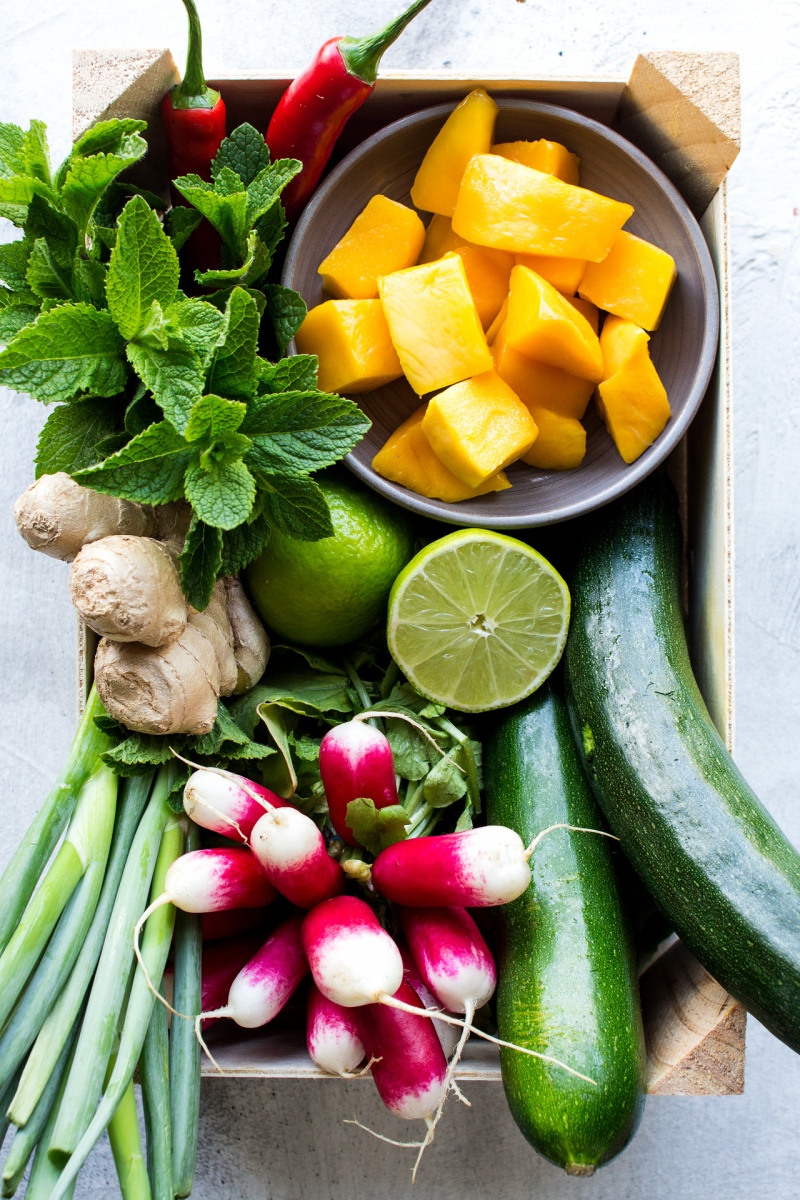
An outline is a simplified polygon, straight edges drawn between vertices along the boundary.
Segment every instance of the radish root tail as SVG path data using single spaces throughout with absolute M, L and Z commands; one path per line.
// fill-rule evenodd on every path
M 195 1035 L 202 1049 L 219 1074 L 224 1075 L 226 1074 L 213 1055 L 207 1045 L 203 1037 L 201 1029 L 201 1024 L 203 1020 L 217 1017 L 226 1017 L 230 1016 L 230 1010 L 227 1006 L 219 1009 L 198 1014 L 194 1019 L 194 1025 Z
M 141 953 L 140 944 L 140 936 L 142 928 L 151 914 L 159 908 L 170 902 L 169 898 L 165 892 L 152 903 L 141 915 L 134 929 L 133 940 L 134 953 L 138 964 L 144 974 L 147 987 L 153 995 L 172 1015 L 189 1020 L 194 1019 L 188 1014 L 182 1013 L 175 1009 L 158 990 L 153 983 L 152 978 Z
M 443 1083 L 442 1095 L 435 1111 L 433 1118 L 427 1121 L 428 1128 L 425 1137 L 420 1146 L 412 1171 L 412 1186 L 415 1182 L 417 1173 L 426 1149 L 434 1140 L 436 1128 L 443 1114 L 444 1109 L 451 1087 L 455 1086 L 454 1076 L 455 1070 L 460 1060 L 467 1041 L 472 1031 L 476 1005 L 474 1000 L 468 1000 L 465 1006 L 465 1020 L 459 1041 L 448 1065 Z
M 417 1149 L 424 1144 L 420 1142 L 403 1142 L 390 1138 L 375 1131 L 354 1118 L 352 1119 L 345 1119 L 342 1123 L 354 1125 L 368 1133 L 375 1138 L 395 1147 L 402 1148 L 412 1148 Z
M 341 1071 L 336 1073 L 342 1078 L 349 1080 L 362 1078 L 369 1074 L 373 1065 L 382 1061 L 382 1056 L 372 1056 L 366 1064 L 360 1070 L 354 1071 Z
M 559 823 L 550 826 L 541 831 L 533 840 L 527 848 L 525 852 L 525 858 L 529 859 L 533 854 L 544 837 L 554 831 L 561 829 L 577 832 L 593 833 L 619 842 L 619 838 L 607 831 L 597 829 L 582 827 L 577 827 L 569 824 Z

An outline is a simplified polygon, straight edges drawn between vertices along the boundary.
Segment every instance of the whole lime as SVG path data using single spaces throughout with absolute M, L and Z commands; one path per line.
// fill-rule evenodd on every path
M 409 516 L 374 493 L 354 482 L 334 476 L 317 479 L 329 506 L 335 536 L 312 542 L 290 539 L 274 529 L 266 548 L 247 570 L 247 582 L 254 606 L 271 630 L 290 641 L 312 646 L 329 647 L 346 644 L 366 634 L 385 617 L 389 591 L 399 571 L 412 558 L 414 537 Z

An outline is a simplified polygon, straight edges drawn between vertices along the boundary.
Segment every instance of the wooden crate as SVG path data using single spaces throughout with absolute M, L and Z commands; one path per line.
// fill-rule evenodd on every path
M 730 291 L 725 177 L 739 147 L 739 75 L 736 55 L 665 52 L 638 57 L 628 82 L 611 79 L 531 79 L 486 77 L 479 80 L 453 74 L 389 72 L 379 78 L 374 94 L 348 125 L 337 153 L 341 155 L 389 121 L 433 104 L 461 99 L 474 86 L 485 86 L 494 97 L 521 97 L 563 105 L 612 126 L 644 150 L 677 185 L 699 218 L 715 262 L 721 298 L 721 336 L 717 366 L 699 415 L 670 463 L 682 499 L 687 555 L 687 595 L 694 666 L 709 709 L 730 750 L 733 746 L 733 653 Z M 675 939 L 643 974 L 641 984 L 649 1063 L 650 1093 L 731 1095 L 743 1092 L 745 1012 Z M 97 120 L 121 115 L 147 120 L 150 149 L 139 178 L 144 185 L 163 192 L 167 176 L 165 148 L 158 115 L 159 99 L 180 78 L 169 50 L 74 52 L 74 136 Z M 329 1079 L 307 1057 L 303 1033 L 265 1030 L 248 1035 L 232 1030 L 215 1042 L 214 1052 L 225 1073 L 241 1077 Z M 286 76 L 210 80 L 225 95 L 230 128 L 244 121 L 265 129 L 268 116 L 289 81 Z M 495 1049 L 473 1038 L 456 1073 L 463 1080 L 500 1080 L 499 1061 Z M 92 636 L 81 631 L 79 683 L 81 703 L 91 682 Z

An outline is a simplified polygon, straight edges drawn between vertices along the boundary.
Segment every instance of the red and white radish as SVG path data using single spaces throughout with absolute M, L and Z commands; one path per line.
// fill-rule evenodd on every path
M 358 798 L 371 799 L 377 809 L 398 804 L 398 797 L 392 750 L 386 737 L 377 729 L 360 720 L 352 720 L 329 730 L 322 739 L 319 752 L 319 769 L 328 802 L 331 823 L 339 836 L 349 845 L 356 845 L 356 840 L 346 823 L 347 805 Z
M 384 929 L 368 904 L 355 897 L 343 895 L 318 905 L 307 914 L 303 923 L 303 944 L 315 984 L 328 999 L 346 1008 L 381 1002 L 385 996 L 391 997 L 400 986 L 403 976 L 403 963 L 397 945 Z
M 365 1050 L 373 1058 L 372 1075 L 381 1098 L 392 1113 L 405 1119 L 431 1120 L 443 1097 L 448 1065 L 438 1037 L 416 993 L 408 983 L 402 982 L 392 997 L 404 1005 L 419 1010 L 421 1015 L 382 1004 L 371 1004 L 358 1009 L 358 1019 Z
M 488 1002 L 496 989 L 497 973 L 493 957 L 473 918 L 463 907 L 399 908 L 400 922 L 412 956 L 422 978 L 439 1003 L 452 1012 L 468 1014 Z
M 351 1078 L 365 1057 L 365 1051 L 358 1025 L 356 1010 L 343 1007 L 326 998 L 313 983 L 309 991 L 307 1009 L 307 1046 L 310 1057 L 319 1068 L 329 1073 Z
M 243 1028 L 258 1028 L 270 1022 L 285 1006 L 308 971 L 308 966 L 302 945 L 301 932 L 303 919 L 298 913 L 282 923 L 238 973 L 231 984 L 226 1005 L 200 1014 L 194 1019 L 197 1035 L 210 1059 L 214 1061 L 203 1041 L 200 1032 L 201 1022 L 210 1018 L 230 1018 Z
M 225 1003 L 228 997 L 231 985 L 241 969 L 250 961 L 265 941 L 263 936 L 249 934 L 220 942 L 203 945 L 201 975 L 201 1007 L 203 1011 L 217 1010 Z M 203 1027 L 212 1026 L 220 1018 L 209 1018 L 203 1021 Z
M 442 1006 L 433 994 L 426 986 L 418 970 L 407 944 L 403 942 L 398 942 L 403 962 L 403 978 L 414 990 L 427 1010 L 440 1010 Z M 459 1040 L 459 1035 L 455 1027 L 435 1020 L 433 1024 L 445 1055 L 448 1060 L 456 1048 Z
M 185 784 L 183 802 L 185 811 L 192 821 L 204 828 L 230 838 L 245 841 L 249 838 L 252 828 L 265 812 L 277 808 L 290 807 L 287 802 L 265 787 L 241 776 L 217 770 L 197 769 Z
M 253 851 L 266 874 L 279 892 L 300 908 L 308 909 L 341 893 L 344 887 L 345 877 L 340 864 L 328 854 L 322 834 L 312 819 L 295 808 L 287 807 L 263 814 L 251 831 L 250 840 Z

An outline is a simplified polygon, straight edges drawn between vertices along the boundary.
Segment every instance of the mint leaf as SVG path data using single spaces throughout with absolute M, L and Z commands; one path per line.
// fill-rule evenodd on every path
M 242 266 L 228 269 L 210 270 L 203 272 L 195 271 L 196 282 L 203 286 L 223 285 L 230 283 L 240 283 L 245 284 L 254 283 L 266 273 L 272 258 L 257 233 L 253 231 L 248 235 L 245 260 Z
M 72 399 L 82 392 L 89 392 L 101 397 L 114 395 L 124 388 L 127 372 L 121 354 L 123 342 L 109 313 L 81 304 L 60 306 L 40 315 L 34 323 L 23 328 L 0 356 L 0 384 L 25 392 L 46 403 Z
M 165 313 L 170 331 L 177 333 L 196 353 L 204 370 L 206 370 L 216 347 L 224 319 L 222 313 L 212 304 L 200 299 L 186 299 L 173 304 Z
M 141 381 L 133 398 L 130 402 L 125 412 L 124 423 L 125 430 L 132 436 L 142 432 L 151 425 L 156 424 L 161 420 L 161 413 L 152 396 Z
M 262 289 L 267 299 L 267 310 L 279 350 L 282 356 L 307 314 L 307 306 L 299 294 L 278 284 L 269 284 Z
M 236 575 L 259 556 L 269 539 L 271 529 L 263 516 L 258 516 L 250 523 L 245 523 L 222 533 L 222 561 L 220 575 Z
M 78 229 L 73 220 L 41 196 L 34 196 L 29 206 L 25 223 L 26 234 L 30 239 L 42 238 L 46 239 L 52 258 L 60 267 L 71 269 L 78 243 Z
M 215 185 L 206 182 L 197 175 L 182 176 L 174 181 L 174 186 L 217 230 L 232 253 L 239 257 L 245 245 L 246 233 L 247 195 L 240 180 L 229 168 L 223 168 L 216 182 L 220 189 L 215 191 Z
M 298 475 L 312 472 L 335 463 L 357 444 L 370 428 L 370 422 L 353 402 L 345 398 L 315 391 L 311 392 L 294 392 L 258 397 L 252 402 L 241 431 L 253 440 L 253 447 L 248 456 L 248 462 L 260 471 L 285 475 Z
M 26 294 L 21 296 L 11 295 L 0 291 L 0 343 L 9 343 L 21 329 L 35 320 L 39 315 L 40 310 L 30 303 L 35 298 Z
M 256 353 L 259 329 L 259 314 L 254 300 L 242 288 L 236 288 L 231 294 L 224 316 L 224 321 L 208 376 L 208 390 L 234 398 L 246 399 L 254 393 L 256 382 Z
M 73 473 L 76 481 L 95 490 L 139 502 L 157 505 L 184 498 L 183 482 L 186 470 L 192 460 L 192 451 L 168 421 L 161 421 L 138 434 L 122 449 L 97 466 Z
M 33 244 L 29 237 L 24 239 L 0 245 L 0 279 L 17 292 L 27 290 L 26 270 Z
M 130 736 L 101 754 L 101 759 L 114 773 L 123 777 L 132 777 L 150 772 L 153 768 L 175 761 L 171 748 L 175 739 L 132 732 Z
M 271 260 L 287 228 L 287 223 L 285 210 L 281 202 L 276 202 L 265 215 L 256 222 L 255 228 Z
M 74 144 L 70 154 L 61 169 L 68 168 L 76 157 L 95 155 L 102 153 L 128 153 L 131 139 L 147 129 L 147 122 L 128 118 L 120 119 L 115 118 L 93 124 Z
M 0 178 L 7 178 L 15 175 L 26 174 L 25 147 L 25 133 L 19 126 L 9 123 L 0 123 Z
M 108 308 L 123 336 L 129 340 L 141 332 L 154 300 L 165 309 L 174 302 L 178 288 L 179 266 L 176 250 L 163 230 L 156 215 L 143 198 L 135 196 L 128 202 L 119 218 L 117 240 L 110 260 L 106 285 Z
M 202 220 L 202 214 L 195 209 L 187 206 L 179 205 L 171 209 L 166 218 L 165 223 L 166 231 L 171 240 L 176 251 L 181 249 Z
M 200 360 L 192 348 L 178 336 L 171 336 L 167 348 L 130 342 L 126 349 L 127 356 L 136 373 L 153 395 L 166 416 L 180 433 L 184 432 L 193 406 L 203 391 L 204 373 Z
M 266 215 L 279 198 L 283 189 L 302 169 L 302 163 L 295 159 L 281 159 L 264 168 L 247 187 L 247 224 L 250 228 L 261 218 Z
M 39 436 L 35 461 L 37 478 L 44 474 L 63 472 L 70 473 L 95 464 L 103 457 L 100 447 L 102 442 L 118 431 L 119 412 L 116 406 L 102 400 L 89 399 L 57 406 L 48 418 Z
M 163 211 L 166 206 L 162 197 L 152 192 L 125 181 L 114 180 L 104 192 L 94 211 L 93 218 L 96 225 L 108 227 L 116 226 L 117 220 L 124 207 L 132 196 L 141 196 L 151 208 L 158 212 Z
M 146 154 L 147 144 L 137 133 L 121 138 L 118 153 L 98 153 L 90 157 L 72 156 L 61 190 L 61 199 L 65 211 L 75 221 L 82 239 L 87 229 L 90 218 L 104 191 L 119 174 Z
M 29 129 L 24 138 L 22 152 L 24 163 L 24 174 L 28 175 L 39 180 L 50 188 L 52 183 L 48 145 L 45 125 L 42 121 L 32 120 Z
M 246 413 L 246 404 L 227 400 L 216 395 L 210 394 L 203 397 L 195 403 L 185 431 L 185 439 L 190 442 L 205 439 L 211 442 L 236 432 L 243 420 Z
M 317 391 L 318 359 L 316 355 L 298 354 L 281 360 L 274 364 L 262 359 L 258 359 L 258 394 L 280 393 L 290 391 Z
M 22 222 L 27 214 L 27 208 L 34 196 L 38 195 L 52 202 L 54 198 L 49 188 L 34 177 L 25 175 L 15 175 L 8 177 L 0 177 L 0 203 L 11 210 L 24 211 Z
M 358 843 L 375 856 L 388 847 L 406 839 L 407 835 L 406 826 L 411 823 L 411 818 L 402 806 L 398 804 L 376 809 L 374 801 L 368 798 L 359 798 L 348 803 L 346 813 L 346 823 Z
M 179 561 L 182 588 L 190 604 L 201 611 L 207 607 L 222 564 L 222 534 L 220 530 L 204 523 L 193 514 L 190 526 Z
M 76 254 L 72 273 L 73 289 L 76 299 L 90 303 L 100 308 L 105 308 L 105 286 L 107 269 L 105 264 L 95 259 L 85 259 Z
M 233 461 L 206 468 L 198 463 L 192 463 L 186 471 L 185 493 L 200 520 L 219 529 L 231 530 L 246 520 L 250 513 L 255 497 L 255 483 L 251 474 L 242 461 Z
M 317 484 L 306 478 L 284 478 L 258 474 L 259 490 L 265 519 L 287 537 L 307 541 L 316 541 L 334 534 L 329 511 L 323 493 Z
M 29 258 L 26 278 L 31 291 L 40 298 L 69 299 L 74 298 L 70 270 L 60 267 L 53 258 L 48 242 L 43 238 L 39 238 L 34 242 Z
M 237 174 L 245 186 L 249 185 L 256 177 L 262 169 L 270 164 L 270 154 L 263 135 L 250 124 L 242 123 L 230 135 L 223 140 L 212 164 L 212 178 L 216 180 L 217 176 L 224 167 L 229 168 Z

